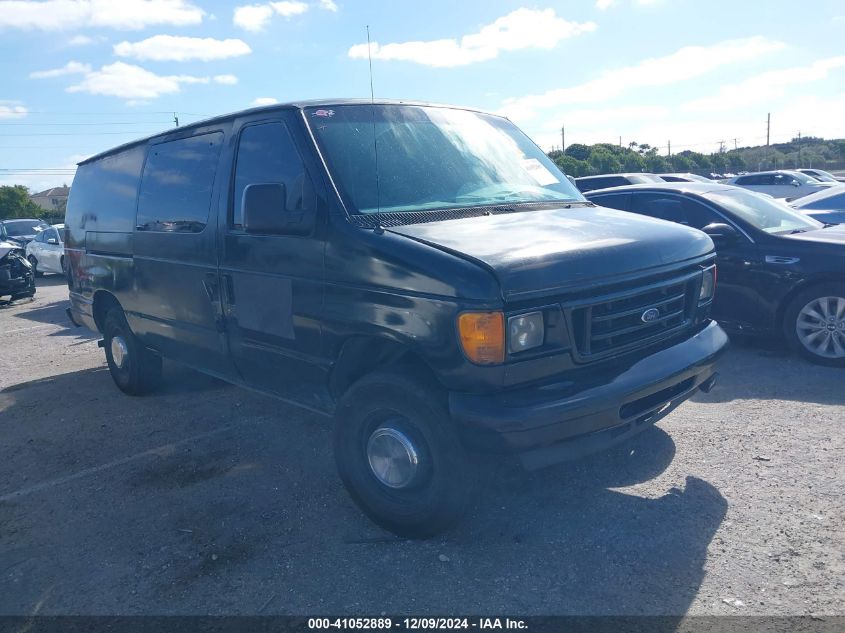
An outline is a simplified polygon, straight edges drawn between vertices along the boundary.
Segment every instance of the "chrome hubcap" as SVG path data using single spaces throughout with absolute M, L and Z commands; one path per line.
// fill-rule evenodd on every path
M 845 357 L 845 297 L 819 297 L 808 303 L 799 313 L 796 323 L 796 332 L 799 339 L 806 349 L 815 354 L 822 357 L 836 359 Z
M 386 486 L 397 489 L 409 486 L 414 480 L 419 468 L 419 457 L 418 452 L 410 439 L 403 433 L 391 427 L 381 426 L 374 431 L 367 442 L 367 456 L 371 470 L 377 479 Z
M 124 339 L 120 335 L 112 337 L 110 349 L 113 361 L 118 368 L 122 369 L 125 361 L 128 355 L 128 348 Z

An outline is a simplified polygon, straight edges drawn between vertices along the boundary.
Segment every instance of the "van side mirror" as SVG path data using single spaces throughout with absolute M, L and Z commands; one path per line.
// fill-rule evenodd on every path
M 738 240 L 740 235 L 734 227 L 725 223 L 711 223 L 700 229 L 705 233 L 710 236 L 716 246 L 724 246 L 732 243 Z
M 797 180 L 794 180 L 790 183 L 795 187 L 799 187 L 801 186 L 801 182 Z
M 313 219 L 312 214 L 307 211 L 291 211 L 287 209 L 287 194 L 285 185 L 281 183 L 257 183 L 248 185 L 244 189 L 242 201 L 243 217 L 243 228 L 247 233 L 268 234 L 304 234 L 310 232 Z

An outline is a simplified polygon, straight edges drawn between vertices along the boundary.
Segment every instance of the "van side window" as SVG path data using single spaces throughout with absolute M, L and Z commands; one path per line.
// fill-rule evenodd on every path
M 314 208 L 314 191 L 309 177 L 289 131 L 283 122 L 269 122 L 246 126 L 241 132 L 237 153 L 231 223 L 233 228 L 241 229 L 243 225 L 243 193 L 247 185 L 263 183 L 280 183 L 285 185 L 287 200 L 287 211 L 307 211 Z
M 216 169 L 223 136 L 222 132 L 214 132 L 151 146 L 142 175 L 138 205 L 137 225 L 147 231 L 181 232 L 201 232 L 207 224 Z

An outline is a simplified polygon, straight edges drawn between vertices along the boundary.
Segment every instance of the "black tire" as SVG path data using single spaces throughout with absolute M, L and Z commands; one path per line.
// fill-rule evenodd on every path
M 123 311 L 118 307 L 113 307 L 107 313 L 103 327 L 105 353 L 111 375 L 116 385 L 126 394 L 135 396 L 147 394 L 156 387 L 160 380 L 162 372 L 162 363 L 161 358 L 144 348 L 132 332 L 125 318 Z M 113 344 L 118 346 L 121 358 L 116 362 Z
M 30 256 L 29 255 L 28 260 L 32 266 L 35 277 L 43 277 L 44 273 L 43 272 L 39 272 L 37 268 L 37 260 L 34 256 Z
M 791 348 L 812 362 L 826 366 L 845 367 L 845 314 L 842 310 L 845 300 L 845 283 L 835 282 L 827 282 L 815 285 L 798 293 L 792 300 L 785 310 L 783 326 L 785 336 Z M 826 310 L 834 319 L 828 320 L 822 328 L 822 320 L 811 316 L 802 315 L 802 310 L 809 309 L 815 302 L 821 302 L 821 306 L 817 303 L 815 307 L 822 309 L 813 311 L 821 317 Z M 813 333 L 812 325 L 817 325 L 816 330 L 821 330 L 816 337 L 806 344 L 802 340 L 799 330 L 805 335 Z M 843 349 L 841 353 L 837 351 L 836 344 Z M 822 348 L 818 347 L 825 345 L 824 340 L 830 341 Z M 824 299 L 828 297 L 832 298 L 829 302 Z M 837 309 L 837 299 L 841 300 Z
M 446 410 L 442 394 L 411 374 L 398 372 L 380 372 L 368 375 L 351 386 L 341 399 L 336 414 L 334 434 L 334 452 L 339 474 L 349 494 L 362 511 L 376 523 L 389 531 L 406 538 L 427 538 L 445 530 L 459 520 L 466 509 L 476 482 L 476 469 L 463 447 Z M 416 475 L 406 487 L 399 489 L 390 487 L 377 477 L 368 457 L 367 446 L 375 430 L 389 427 L 411 440 L 419 457 Z
M 66 262 L 64 257 L 63 255 L 60 259 L 61 274 L 66 277 L 67 277 L 67 271 Z

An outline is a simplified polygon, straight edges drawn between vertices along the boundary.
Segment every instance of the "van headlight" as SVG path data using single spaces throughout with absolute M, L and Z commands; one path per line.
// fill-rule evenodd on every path
M 699 301 L 700 303 L 708 301 L 712 299 L 715 293 L 716 283 L 716 267 L 714 266 L 704 270 L 702 274 L 702 279 L 699 296 Z
M 517 353 L 532 349 L 543 345 L 544 341 L 544 319 L 541 311 L 512 316 L 508 318 L 508 348 L 510 353 Z

